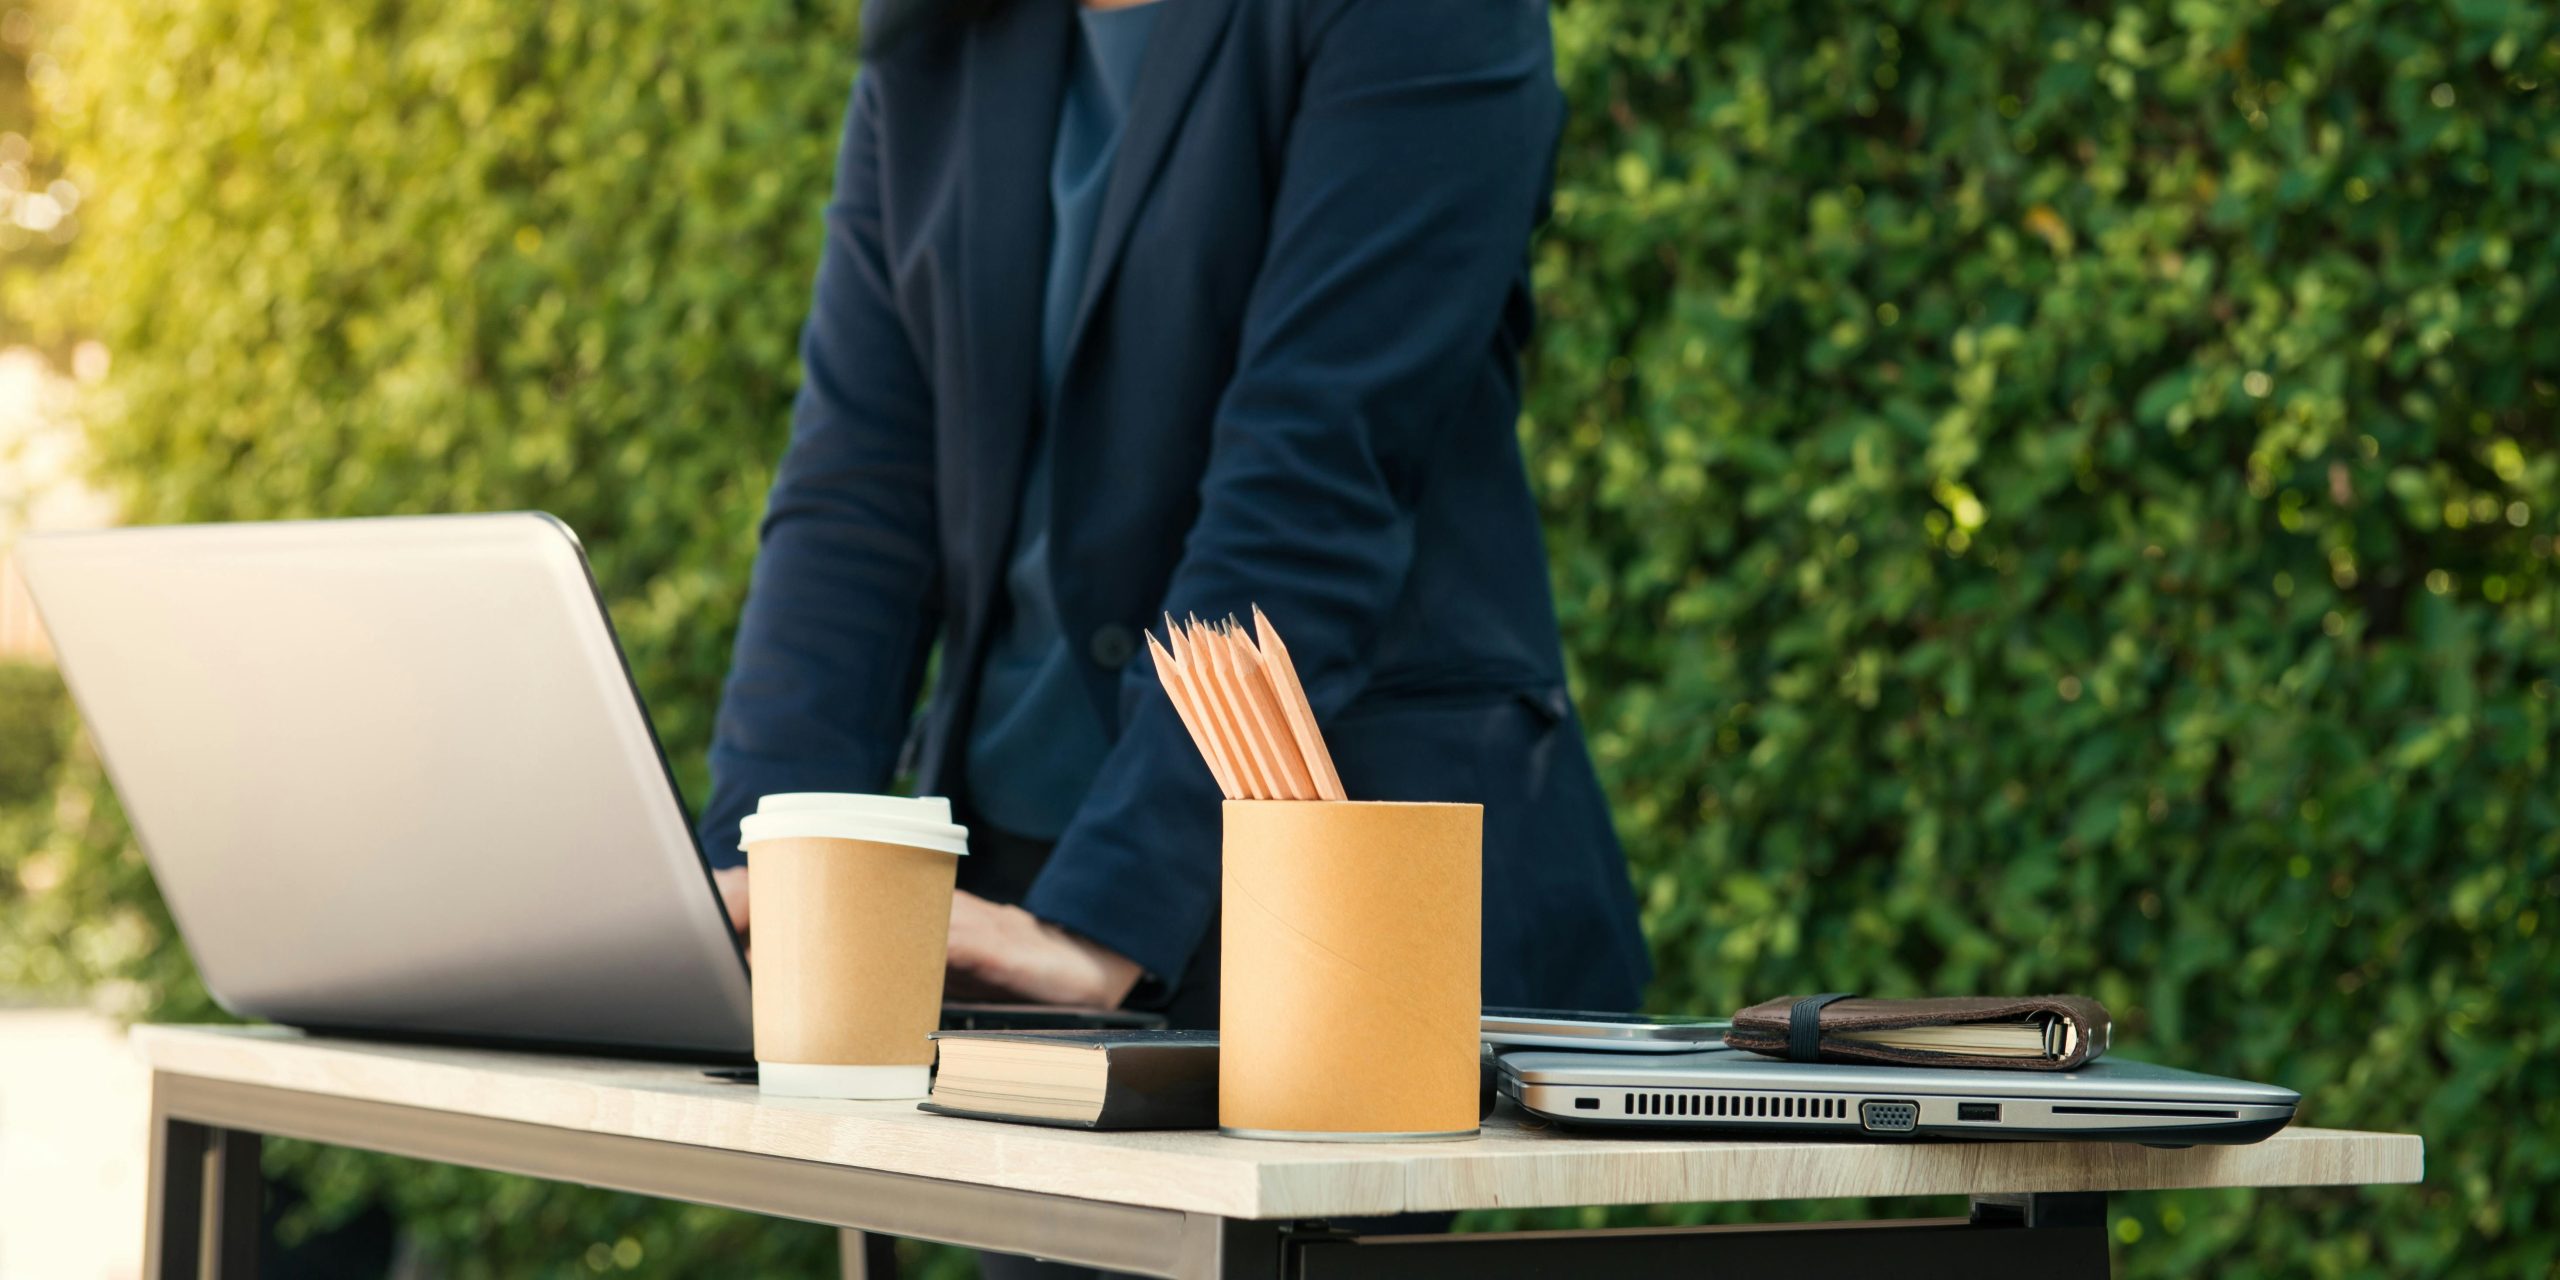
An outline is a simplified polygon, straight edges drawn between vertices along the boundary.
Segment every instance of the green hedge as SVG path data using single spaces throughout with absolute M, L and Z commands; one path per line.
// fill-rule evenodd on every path
M 2543 8 L 2521 5 L 1718 5 L 1706 16 L 1634 3 L 1558 10 L 1565 72 L 1578 113 L 1556 227 L 1539 252 L 1547 316 L 1528 428 L 1586 708 L 1634 850 L 1665 1002 L 1715 1008 L 1783 990 L 2090 989 L 2119 1012 L 2125 1051 L 2302 1088 L 2308 1123 L 2423 1131 L 2431 1177 L 2415 1190 L 2122 1197 L 2116 1225 L 2128 1274 L 2546 1274 L 2560 1249 L 2548 1209 L 2560 1171 L 2560 1031 L 2544 1017 L 2560 925 L 2560 604 L 2551 533 L 2560 526 L 2560 88 L 2560 51 Z
M 0 812 L 25 811 L 48 799 L 64 755 L 68 727 L 63 714 L 65 694 L 57 676 L 48 668 L 21 661 L 0 660 L 0 725 L 10 726 L 10 733 L 0 737 Z
M 2127 1276 L 2545 1274 L 2560 1261 L 2548 1190 L 2560 1176 L 2560 1026 L 2546 1016 L 2560 897 L 2560 602 L 2552 538 L 2560 523 L 2560 45 L 2542 8 L 2519 3 L 1802 4 L 1571 0 L 1555 9 L 1561 74 L 1573 103 L 1554 222 L 1535 250 L 1546 319 L 1522 430 L 1546 509 L 1576 683 L 1628 839 L 1667 1007 L 1717 1009 L 1783 990 L 2088 989 L 2118 1010 L 2124 1051 L 2302 1088 L 2310 1123 L 2423 1131 L 2431 1176 L 2416 1189 L 2124 1195 L 2113 1210 Z M 490 3 L 80 0 L 55 30 L 50 128 L 93 179 L 80 246 L 46 294 L 116 359 L 90 410 L 105 469 L 142 521 L 545 506 L 583 530 L 686 784 L 698 789 L 709 714 L 794 373 L 792 355 L 853 43 L 844 14 L 767 1 L 534 9 Z M 821 1238 L 609 1198 L 287 1150 L 330 1210 L 386 1183 L 426 1242 L 487 1272 L 610 1270 L 625 1237 L 650 1269 L 820 1266 Z M 72 884 L 132 865 L 119 839 L 90 836 Z M 161 933 L 144 990 L 186 1001 Z M 1616 1213 L 1622 1222 L 1742 1216 L 1664 1206 Z

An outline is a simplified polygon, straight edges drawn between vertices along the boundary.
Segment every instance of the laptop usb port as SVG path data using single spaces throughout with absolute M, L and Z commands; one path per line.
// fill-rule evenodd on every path
M 1995 1123 L 2000 1120 L 2001 1107 L 1998 1103 L 1960 1102 L 1958 1106 L 1958 1120 L 1966 1122 L 1988 1122 Z
M 1574 1105 L 1578 1110 L 1599 1110 L 1600 1100 L 1596 1097 L 1583 1096 L 1575 1098 Z

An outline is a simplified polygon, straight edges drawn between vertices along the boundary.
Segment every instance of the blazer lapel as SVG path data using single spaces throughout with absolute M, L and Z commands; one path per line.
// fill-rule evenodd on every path
M 977 473 L 968 488 L 986 498 L 970 516 L 978 563 L 1000 564 L 1010 544 L 1039 392 L 1040 321 L 1050 225 L 1047 181 L 1068 51 L 1069 0 L 1019 0 L 969 28 L 964 63 L 960 273 L 962 280 L 963 387 Z
M 1233 0 L 1154 0 L 1163 6 L 1144 53 L 1137 92 L 1130 106 L 1097 219 L 1066 349 L 1065 367 L 1071 370 L 1099 297 L 1106 290 L 1134 223 L 1233 11 Z

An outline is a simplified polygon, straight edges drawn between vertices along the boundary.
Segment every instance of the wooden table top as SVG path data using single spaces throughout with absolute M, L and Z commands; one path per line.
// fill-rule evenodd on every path
M 1937 1195 L 2416 1182 L 2423 1172 L 2422 1141 L 2417 1135 L 2293 1127 L 2257 1145 L 2161 1151 L 2123 1143 L 1869 1143 L 1792 1140 L 1695 1140 L 1672 1136 L 1594 1137 L 1545 1127 L 1504 1106 L 1475 1141 L 1388 1145 L 1258 1142 L 1198 1132 L 1097 1133 L 929 1116 L 908 1103 L 765 1099 L 751 1086 L 715 1081 L 686 1066 L 314 1037 L 279 1028 L 144 1026 L 134 1032 L 136 1048 L 156 1071 L 561 1128 L 725 1149 L 1024 1190 L 1242 1218 L 1332 1217 L 1410 1211 L 1898 1195 Z

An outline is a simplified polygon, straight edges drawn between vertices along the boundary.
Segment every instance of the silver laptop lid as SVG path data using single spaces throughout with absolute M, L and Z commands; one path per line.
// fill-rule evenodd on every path
M 199 969 L 215 996 L 235 1012 L 303 1025 L 728 1053 L 749 1048 L 748 977 L 572 534 L 549 516 L 514 514 L 121 530 L 29 538 L 19 556 L 67 678 Z
M 2072 1072 L 2007 1071 L 1796 1063 L 1735 1050 L 1638 1057 L 1589 1053 L 1512 1052 L 1501 1057 L 1504 1070 L 1526 1084 L 1629 1089 L 1696 1088 L 1893 1094 L 1908 1097 L 1995 1094 L 2020 1098 L 2068 1097 L 2074 1099 L 2293 1106 L 2299 1097 L 2290 1089 L 2109 1057 Z

